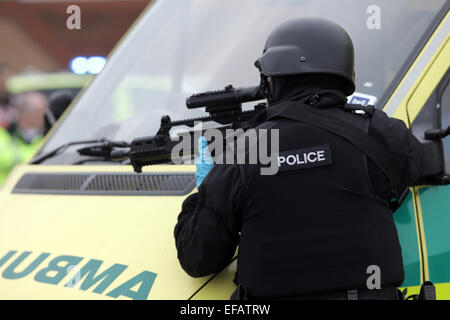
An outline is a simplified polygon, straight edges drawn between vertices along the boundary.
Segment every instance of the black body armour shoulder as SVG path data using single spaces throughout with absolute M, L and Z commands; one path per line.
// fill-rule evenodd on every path
M 279 169 L 277 175 L 262 175 L 255 166 L 242 166 L 244 186 L 244 211 L 239 249 L 237 282 L 246 287 L 250 296 L 259 297 L 289 297 L 306 294 L 365 288 L 369 276 L 368 267 L 375 265 L 381 269 L 381 286 L 402 284 L 404 277 L 401 250 L 396 229 L 388 203 L 377 195 L 370 181 L 366 155 L 358 148 L 341 137 L 321 128 L 285 117 L 281 114 L 260 125 L 257 129 L 265 128 L 278 129 L 280 138 Z M 334 107 L 320 110 L 360 128 L 362 134 L 366 134 L 370 119 Z

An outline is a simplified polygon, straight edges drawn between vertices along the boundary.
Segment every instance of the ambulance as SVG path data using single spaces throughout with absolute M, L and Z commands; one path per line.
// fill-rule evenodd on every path
M 82 88 L 86 86 L 93 76 L 89 74 L 80 75 L 69 72 L 53 72 L 49 73 L 39 72 L 30 72 L 21 74 L 14 75 L 9 78 L 6 83 L 6 89 L 9 95 L 13 96 L 19 94 L 29 92 L 40 92 L 44 94 L 48 97 L 53 93 L 57 91 L 62 90 L 71 94 L 74 96 L 79 93 Z
M 408 294 L 417 293 L 422 283 L 430 280 L 436 285 L 437 299 L 450 299 L 450 158 L 450 139 L 446 139 L 450 122 L 449 66 L 450 62 L 450 32 L 449 1 L 445 0 L 217 0 L 156 0 L 144 11 L 110 55 L 103 71 L 82 91 L 48 134 L 39 151 L 29 163 L 15 167 L 0 190 L 0 299 L 229 299 L 235 287 L 236 258 L 220 273 L 193 279 L 183 271 L 178 262 L 173 232 L 183 200 L 195 191 L 195 165 L 162 164 L 146 166 L 138 175 L 127 162 L 113 162 L 105 157 L 84 154 L 79 150 L 99 143 L 104 139 L 129 142 L 138 137 L 154 135 L 158 131 L 161 116 L 168 115 L 175 121 L 205 114 L 203 110 L 187 110 L 185 99 L 194 93 L 218 89 L 230 84 L 236 87 L 258 85 L 260 76 L 253 63 L 261 54 L 266 37 L 275 26 L 289 18 L 313 16 L 330 19 L 344 27 L 354 41 L 357 90 L 348 100 L 353 103 L 374 104 L 389 115 L 403 120 L 416 136 L 428 149 L 427 166 L 436 178 L 428 185 L 413 187 L 394 217 L 402 248 L 405 276 L 403 287 L 408 288 Z

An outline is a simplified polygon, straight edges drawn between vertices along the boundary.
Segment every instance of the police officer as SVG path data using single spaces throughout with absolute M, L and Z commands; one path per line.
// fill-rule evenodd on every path
M 263 54 L 256 62 L 262 77 L 262 84 L 267 87 L 268 108 L 258 115 L 256 129 L 278 129 L 280 137 L 279 169 L 276 175 L 261 175 L 257 167 L 250 165 L 219 165 L 199 164 L 197 175 L 199 184 L 198 193 L 191 195 L 184 201 L 175 230 L 176 245 L 181 266 L 190 276 L 197 277 L 219 272 L 230 263 L 239 244 L 236 282 L 238 286 L 233 298 L 344 299 L 399 299 L 397 288 L 403 281 L 404 277 L 401 249 L 392 215 L 392 199 L 398 199 L 405 190 L 419 179 L 422 156 L 421 146 L 402 121 L 389 118 L 382 110 L 346 105 L 346 97 L 355 91 L 353 43 L 346 31 L 332 21 L 316 18 L 300 18 L 287 21 L 274 29 L 267 39 Z M 379 270 L 380 288 L 368 288 L 368 270 Z

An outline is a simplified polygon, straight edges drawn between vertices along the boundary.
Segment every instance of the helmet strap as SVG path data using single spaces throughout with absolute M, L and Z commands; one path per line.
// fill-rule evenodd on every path
M 267 77 L 261 73 L 260 74 L 260 90 L 268 100 L 269 102 L 273 99 L 269 83 Z

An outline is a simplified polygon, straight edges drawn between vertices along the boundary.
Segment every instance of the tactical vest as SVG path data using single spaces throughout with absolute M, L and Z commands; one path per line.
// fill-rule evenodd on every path
M 261 175 L 258 167 L 247 165 L 242 168 L 245 184 L 244 207 L 238 256 L 238 268 L 237 283 L 244 285 L 251 297 L 294 297 L 299 295 L 365 288 L 374 266 L 380 269 L 381 286 L 399 286 L 404 280 L 402 256 L 396 229 L 388 202 L 377 195 L 370 181 L 366 153 L 343 137 L 317 126 L 298 121 L 303 115 L 288 105 L 290 111 L 283 113 L 283 102 L 268 114 L 267 121 L 256 129 L 279 129 L 280 138 L 279 169 L 277 175 Z M 335 118 L 342 123 L 358 127 L 363 135 L 367 130 L 370 118 L 344 111 L 341 107 L 314 111 Z

